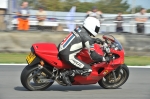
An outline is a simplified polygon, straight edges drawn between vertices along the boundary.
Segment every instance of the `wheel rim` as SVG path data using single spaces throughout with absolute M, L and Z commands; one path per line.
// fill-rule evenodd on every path
M 110 73 L 102 79 L 102 81 L 103 85 L 109 87 L 107 88 L 111 88 L 115 87 L 113 88 L 120 86 L 121 85 L 126 81 L 127 77 L 127 73 L 125 69 L 121 68 L 121 69 L 117 78 L 116 77 L 116 81 L 115 83 L 114 77 L 111 71 L 111 73 Z
M 46 79 L 49 79 L 50 77 L 47 74 L 44 73 L 45 74 L 45 76 L 44 75 L 42 75 L 43 72 L 39 73 L 38 75 L 35 75 L 35 72 L 37 72 L 38 68 L 36 68 L 36 69 L 30 72 L 30 74 L 28 75 L 28 78 L 27 78 L 27 83 L 29 85 L 29 87 L 31 87 L 32 89 L 41 89 L 49 85 L 51 83 L 53 82 L 41 83 L 39 82 L 39 76 L 40 78 L 42 77 Z M 42 76 L 41 76 L 42 75 Z

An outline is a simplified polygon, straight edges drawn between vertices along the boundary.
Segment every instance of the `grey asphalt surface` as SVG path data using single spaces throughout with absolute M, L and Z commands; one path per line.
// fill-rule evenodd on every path
M 21 85 L 20 80 L 20 76 L 22 69 L 23 71 L 24 66 L 0 66 L 0 99 L 150 99 L 150 69 L 138 68 L 129 68 L 130 70 L 130 76 L 127 82 L 122 86 L 118 89 L 105 89 L 101 88 L 98 84 L 92 85 L 88 85 L 76 86 L 66 87 L 59 85 L 56 83 L 49 88 L 45 91 L 28 91 Z

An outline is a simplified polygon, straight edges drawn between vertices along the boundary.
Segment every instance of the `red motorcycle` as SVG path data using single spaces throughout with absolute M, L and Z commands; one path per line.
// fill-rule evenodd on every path
M 88 53 L 87 49 L 84 49 L 79 53 L 77 55 L 78 58 L 86 63 L 91 65 L 92 71 L 89 76 L 76 75 L 75 77 L 70 77 L 70 82 L 71 80 L 72 85 L 85 85 L 94 84 L 98 83 L 101 87 L 108 89 L 114 89 L 119 87 L 124 84 L 127 80 L 129 76 L 129 71 L 128 67 L 124 64 L 124 50 L 120 42 L 111 35 L 103 35 L 104 42 L 103 45 L 100 45 L 95 43 L 94 46 L 97 53 L 104 56 L 110 57 L 113 59 L 109 62 L 96 62 L 91 59 Z M 74 67 L 67 64 L 61 60 L 59 58 L 58 50 L 56 45 L 52 43 L 37 43 L 32 45 L 31 49 L 31 53 L 27 56 L 26 60 L 28 64 L 23 70 L 21 74 L 21 82 L 23 86 L 27 89 L 32 91 L 37 90 L 42 90 L 46 89 L 51 86 L 54 82 L 55 81 L 59 84 L 65 86 L 66 86 L 61 77 L 61 73 L 63 70 L 67 70 L 74 69 Z

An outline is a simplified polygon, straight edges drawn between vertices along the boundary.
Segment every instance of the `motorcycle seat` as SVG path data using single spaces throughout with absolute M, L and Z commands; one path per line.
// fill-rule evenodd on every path
M 37 43 L 33 45 L 35 50 L 38 52 L 49 55 L 53 55 L 58 56 L 58 52 L 59 54 L 57 47 L 54 43 Z

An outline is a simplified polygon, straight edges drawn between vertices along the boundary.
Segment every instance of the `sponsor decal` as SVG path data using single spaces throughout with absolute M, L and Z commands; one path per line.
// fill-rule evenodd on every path
M 76 37 L 80 37 L 79 36 L 74 30 L 73 32 Z
M 71 42 L 75 37 L 74 34 L 70 33 L 63 41 L 61 44 L 65 49 Z
M 83 64 L 75 60 L 72 61 L 78 66 L 81 67 L 83 67 Z

